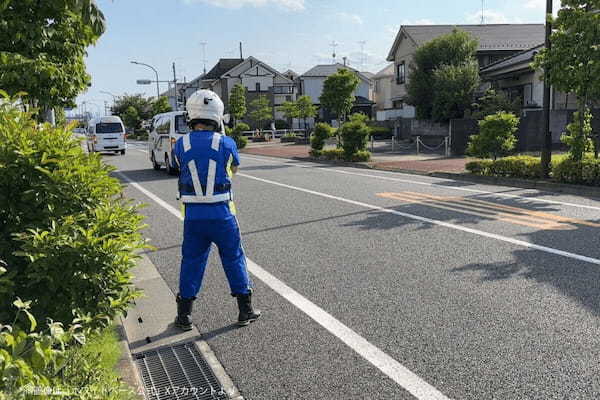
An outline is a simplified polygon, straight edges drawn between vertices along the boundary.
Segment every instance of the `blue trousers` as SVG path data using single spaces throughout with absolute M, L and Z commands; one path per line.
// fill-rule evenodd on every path
M 221 260 L 231 291 L 231 295 L 248 294 L 251 289 L 251 283 L 248 275 L 245 255 L 242 247 L 239 227 L 235 216 L 227 219 L 202 220 L 184 219 L 184 237 L 182 249 L 182 260 L 180 272 L 180 281 L 179 285 L 181 298 L 195 298 L 200 290 L 212 243 L 215 243 L 218 248 Z

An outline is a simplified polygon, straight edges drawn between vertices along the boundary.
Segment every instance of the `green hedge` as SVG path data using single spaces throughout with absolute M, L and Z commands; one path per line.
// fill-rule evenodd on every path
M 0 254 L 6 263 L 6 273 L 0 281 L 0 324 L 12 323 L 14 315 L 12 301 L 18 297 L 31 303 L 31 312 L 41 321 L 52 320 L 68 326 L 75 317 L 81 317 L 86 328 L 93 329 L 107 326 L 116 315 L 125 311 L 139 293 L 132 287 L 130 270 L 136 263 L 135 251 L 147 246 L 141 234 L 143 217 L 137 212 L 137 208 L 121 199 L 122 184 L 110 175 L 113 168 L 104 164 L 97 154 L 87 155 L 68 128 L 53 128 L 47 124 L 39 125 L 33 121 L 30 114 L 22 112 L 6 100 L 0 107 Z
M 542 179 L 542 171 L 540 157 L 524 156 L 514 156 L 499 159 L 495 161 L 491 160 L 477 160 L 467 163 L 466 168 L 468 171 L 476 175 L 519 178 L 526 179 Z M 568 157 L 562 156 L 555 156 L 552 163 L 551 178 L 556 182 L 572 184 L 579 184 L 593 186 L 600 186 L 600 160 L 588 157 L 580 161 L 576 161 Z
M 320 158 L 331 161 L 340 161 L 361 162 L 365 162 L 369 161 L 371 157 L 371 153 L 367 151 L 358 151 L 348 157 L 343 148 L 336 148 L 334 149 L 317 150 L 313 149 L 310 151 L 310 155 L 317 158 Z

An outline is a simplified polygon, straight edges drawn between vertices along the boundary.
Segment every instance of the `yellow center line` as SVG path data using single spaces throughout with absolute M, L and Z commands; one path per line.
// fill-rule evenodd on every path
M 566 227 L 564 225 L 554 222 L 537 223 L 519 220 L 524 217 L 501 212 L 497 212 L 487 213 L 481 210 L 458 204 L 450 203 L 443 200 L 430 199 L 412 196 L 406 193 L 377 193 L 378 196 L 402 201 L 410 203 L 424 204 L 432 207 L 472 215 L 478 216 L 491 219 L 498 220 L 534 228 L 548 230 L 554 230 Z

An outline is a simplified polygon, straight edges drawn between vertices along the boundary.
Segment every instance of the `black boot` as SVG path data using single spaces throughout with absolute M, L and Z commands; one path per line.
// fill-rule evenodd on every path
M 254 311 L 252 307 L 251 300 L 252 293 L 249 293 L 244 295 L 240 294 L 236 295 L 237 300 L 239 309 L 238 326 L 246 326 L 255 321 L 261 316 L 260 310 Z
M 177 316 L 175 320 L 175 325 L 176 327 L 185 331 L 188 331 L 192 329 L 192 320 L 191 315 L 193 303 L 196 298 L 184 299 L 178 294 L 176 299 L 177 305 Z

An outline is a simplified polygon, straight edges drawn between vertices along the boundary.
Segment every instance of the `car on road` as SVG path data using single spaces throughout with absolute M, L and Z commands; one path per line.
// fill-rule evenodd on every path
M 189 129 L 187 123 L 184 111 L 175 111 L 156 115 L 152 120 L 149 138 L 148 139 L 148 152 L 150 161 L 155 170 L 160 170 L 164 165 L 167 172 L 171 175 L 177 174 L 177 170 L 172 167 L 171 159 L 172 149 L 176 141 L 181 137 L 189 133 Z
M 87 146 L 88 152 L 112 152 L 125 154 L 127 148 L 125 127 L 121 119 L 117 116 L 106 116 L 90 120 L 87 131 Z

